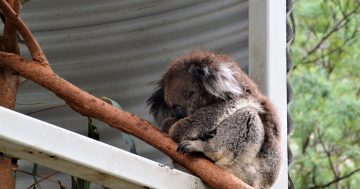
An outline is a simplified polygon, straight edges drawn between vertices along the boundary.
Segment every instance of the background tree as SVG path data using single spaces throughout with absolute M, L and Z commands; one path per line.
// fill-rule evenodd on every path
M 296 0 L 294 13 L 296 37 L 292 46 L 292 51 L 295 67 L 291 77 L 291 81 L 295 92 L 295 96 L 292 106 L 292 114 L 294 121 L 297 126 L 293 134 L 291 144 L 295 159 L 291 172 L 296 188 L 357 188 L 360 184 L 360 63 L 360 0 Z

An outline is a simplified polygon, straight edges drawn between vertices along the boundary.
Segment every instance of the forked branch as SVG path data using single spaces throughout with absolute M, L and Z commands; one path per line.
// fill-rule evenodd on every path
M 27 47 L 30 52 L 33 59 L 34 60 L 40 62 L 38 63 L 43 63 L 47 64 L 48 62 L 39 44 L 32 34 L 30 30 L 25 23 L 19 16 L 8 4 L 5 0 L 1 0 L 0 3 L 0 7 L 3 12 L 3 13 L 8 21 L 13 23 L 17 28 L 19 32 L 24 39 Z

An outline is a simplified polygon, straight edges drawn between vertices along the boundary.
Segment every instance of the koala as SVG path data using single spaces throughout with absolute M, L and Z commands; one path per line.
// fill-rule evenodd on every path
M 220 167 L 233 174 L 251 186 L 257 188 L 270 188 L 277 178 L 280 168 L 281 161 L 280 140 L 280 123 L 276 112 L 270 101 L 259 90 L 256 85 L 240 68 L 236 62 L 227 56 L 203 50 L 197 50 L 175 59 L 158 84 L 157 88 L 147 101 L 151 113 L 163 132 L 168 133 L 179 145 L 177 149 L 178 153 L 201 153 Z

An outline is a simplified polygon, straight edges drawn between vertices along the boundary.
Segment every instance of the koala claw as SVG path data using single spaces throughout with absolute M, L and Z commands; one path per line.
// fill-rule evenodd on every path
M 188 148 L 187 147 L 191 144 L 179 144 L 179 146 L 177 148 L 177 153 L 184 153 L 182 154 L 186 153 L 189 153 L 190 152 Z
M 202 144 L 201 146 L 202 142 L 203 141 L 197 140 L 191 141 L 189 140 L 185 140 L 187 141 L 182 141 L 179 145 L 177 149 L 178 154 L 179 153 L 183 153 L 184 155 L 184 153 L 197 152 L 201 152 L 203 151 Z
M 216 128 L 215 130 L 205 133 L 200 134 L 199 137 L 200 140 L 205 141 L 210 139 L 214 137 L 215 137 L 216 133 Z

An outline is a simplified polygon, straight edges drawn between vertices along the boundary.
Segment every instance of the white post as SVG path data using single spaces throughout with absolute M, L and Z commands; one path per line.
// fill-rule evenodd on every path
M 276 189 L 283 189 L 288 187 L 288 183 L 287 146 L 287 89 L 286 82 L 287 78 L 286 65 L 286 0 L 249 0 L 249 75 L 259 86 L 262 91 L 271 99 L 278 111 L 281 120 L 282 128 L 281 138 L 282 140 L 282 153 L 283 151 L 282 167 L 278 179 L 273 187 Z

